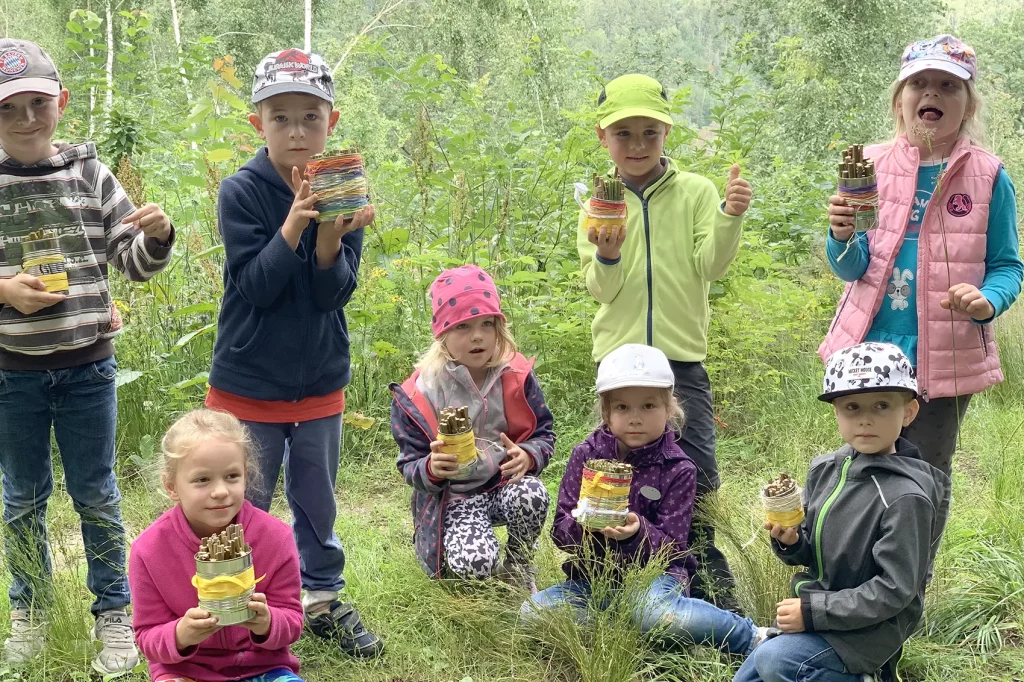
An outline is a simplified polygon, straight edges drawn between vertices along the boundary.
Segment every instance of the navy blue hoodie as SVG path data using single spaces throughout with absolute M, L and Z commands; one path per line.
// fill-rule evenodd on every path
M 218 332 L 209 382 L 217 389 L 248 398 L 270 401 L 296 401 L 311 397 L 328 395 L 346 386 L 350 378 L 349 340 L 343 309 L 356 287 L 364 230 L 358 230 L 342 237 L 342 250 L 331 268 L 317 269 L 315 252 L 317 227 L 313 222 L 304 232 L 295 251 L 285 241 L 280 230 L 294 200 L 294 193 L 275 169 L 264 146 L 248 164 L 221 183 L 218 202 L 218 226 L 225 246 L 224 293 L 218 324 Z

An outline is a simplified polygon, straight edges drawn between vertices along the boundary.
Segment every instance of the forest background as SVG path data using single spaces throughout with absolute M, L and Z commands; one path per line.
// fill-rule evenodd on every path
M 802 476 L 811 457 L 840 445 L 831 411 L 816 400 L 822 367 L 814 351 L 830 320 L 840 288 L 824 262 L 825 200 L 835 187 L 834 165 L 846 144 L 885 140 L 892 134 L 887 95 L 905 44 L 943 31 L 957 34 L 978 51 L 989 148 L 1003 159 L 1011 178 L 1024 178 L 1024 2 L 907 0 L 333 0 L 48 0 L 31 4 L 0 0 L 0 31 L 40 43 L 56 58 L 72 97 L 58 137 L 70 141 L 93 140 L 136 202 L 159 201 L 178 227 L 173 265 L 147 285 L 115 281 L 114 293 L 128 327 L 117 344 L 119 396 L 118 467 L 132 537 L 166 508 L 154 471 L 162 431 L 179 413 L 202 403 L 216 330 L 223 260 L 215 209 L 218 182 L 250 158 L 261 144 L 246 120 L 252 70 L 272 50 L 310 45 L 334 67 L 341 121 L 331 146 L 357 145 L 366 159 L 378 221 L 367 232 L 358 293 L 347 308 L 353 367 L 338 488 L 338 531 L 346 545 L 348 591 L 370 625 L 387 640 L 388 653 L 379 663 L 356 663 L 305 637 L 297 647 L 307 679 L 412 682 L 535 680 L 726 682 L 738 662 L 703 650 L 662 651 L 638 639 L 614 608 L 586 628 L 558 622 L 543 633 L 519 630 L 515 616 L 522 596 L 496 586 L 464 589 L 427 581 L 412 555 L 408 489 L 395 472 L 387 383 L 403 379 L 431 338 L 425 289 L 440 268 L 472 261 L 494 273 L 520 348 L 538 359 L 537 371 L 556 418 L 559 448 L 543 479 L 554 493 L 572 447 L 594 427 L 589 322 L 596 308 L 580 276 L 572 184 L 610 166 L 593 133 L 592 107 L 603 83 L 621 73 L 642 72 L 660 79 L 669 91 L 676 121 L 667 150 L 682 166 L 724 184 L 729 165 L 739 162 L 755 190 L 739 256 L 724 279 L 712 285 L 713 317 L 708 365 L 715 391 L 723 488 L 712 513 L 742 586 L 742 602 L 760 624 L 769 620 L 789 578 L 757 534 L 757 490 L 766 478 L 784 469 Z M 956 458 L 954 509 L 929 591 L 926 623 L 908 646 L 902 669 L 906 680 L 1024 680 L 1024 429 L 1024 313 L 1019 305 L 996 323 L 1007 381 L 972 401 Z M 37 667 L 21 673 L 0 668 L 0 679 L 78 680 L 88 678 L 87 596 L 77 517 L 58 484 L 49 519 L 63 589 L 46 654 Z M 545 536 L 540 550 L 541 587 L 560 579 L 559 555 Z M 274 511 L 287 519 L 287 507 L 278 499 Z

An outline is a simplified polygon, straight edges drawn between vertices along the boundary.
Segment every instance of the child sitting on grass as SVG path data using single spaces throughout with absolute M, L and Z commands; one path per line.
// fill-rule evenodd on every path
M 689 596 L 689 588 L 696 562 L 686 546 L 696 497 L 696 466 L 675 442 L 675 428 L 681 426 L 683 414 L 673 393 L 674 376 L 668 358 L 659 349 L 639 344 L 626 344 L 608 354 L 599 365 L 597 381 L 602 425 L 574 449 L 562 479 L 552 534 L 556 545 L 572 557 L 562 566 L 569 580 L 540 592 L 522 606 L 521 619 L 535 623 L 544 610 L 566 605 L 583 610 L 592 597 L 591 581 L 603 571 L 595 562 L 612 562 L 624 569 L 630 564 L 646 565 L 657 556 L 668 555 L 668 568 L 636 603 L 634 619 L 641 631 L 688 643 L 709 644 L 734 654 L 747 654 L 773 633 L 768 628 L 757 628 L 751 620 Z M 579 503 L 585 462 L 596 459 L 619 461 L 631 465 L 633 472 L 629 493 L 628 516 L 622 525 L 593 531 L 580 524 L 572 513 Z
M 777 624 L 784 634 L 766 643 L 742 665 L 733 682 L 793 682 L 813 679 L 819 682 L 861 682 L 865 675 L 893 681 L 902 646 L 915 629 L 923 613 L 926 578 L 944 526 L 950 482 L 944 473 L 923 460 L 917 448 L 899 434 L 918 416 L 917 384 L 909 358 L 894 344 L 868 342 L 833 353 L 827 362 L 822 400 L 833 404 L 840 434 L 847 446 L 812 461 L 804 492 L 805 518 L 798 527 L 783 528 L 766 522 L 775 552 L 785 564 L 811 567 L 793 577 L 793 597 L 778 603 Z
M 149 662 L 151 680 L 163 682 L 220 682 L 225 681 L 300 682 L 298 661 L 288 648 L 301 636 L 303 622 L 298 554 L 288 525 L 245 500 L 246 488 L 254 484 L 254 444 L 246 428 L 229 413 L 201 409 L 185 414 L 168 431 L 162 442 L 162 484 L 175 506 L 160 517 L 133 542 L 129 565 L 129 582 L 135 601 L 133 624 L 137 641 Z M 240 524 L 251 547 L 254 576 L 263 576 L 247 606 L 256 616 L 238 625 L 220 627 L 217 617 L 197 605 L 197 591 L 192 585 L 200 539 L 220 532 L 232 524 Z

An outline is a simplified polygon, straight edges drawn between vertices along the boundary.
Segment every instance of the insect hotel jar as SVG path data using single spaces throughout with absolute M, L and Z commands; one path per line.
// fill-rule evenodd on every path
M 600 233 L 602 227 L 610 232 L 625 229 L 627 217 L 627 209 L 622 181 L 617 178 L 608 178 L 595 175 L 593 179 L 593 191 L 590 200 L 584 207 L 587 217 L 583 225 L 584 232 L 593 227 Z
M 760 498 L 766 512 L 766 522 L 786 528 L 797 526 L 804 520 L 804 513 L 801 498 L 801 490 L 796 481 L 786 473 L 782 473 L 776 478 L 771 480 L 761 489 Z
M 69 293 L 69 284 L 65 258 L 60 246 L 59 240 L 55 232 L 51 230 L 37 230 L 28 234 L 21 243 L 22 251 L 22 272 L 38 278 L 42 281 L 48 293 Z
M 318 197 L 314 207 L 319 213 L 318 222 L 333 222 L 340 216 L 348 216 L 368 205 L 367 184 L 361 154 L 353 150 L 328 151 L 314 156 L 307 162 L 306 171 L 312 192 Z
M 196 574 L 193 579 L 193 584 L 197 589 L 200 607 L 217 617 L 221 626 L 240 624 L 257 615 L 247 607 L 251 597 L 255 590 L 255 580 L 250 546 L 246 543 L 242 527 L 234 523 L 220 533 L 202 539 L 199 551 L 195 556 Z
M 838 180 L 838 196 L 846 201 L 846 205 L 855 208 L 854 226 L 855 232 L 864 232 L 874 229 L 878 226 L 878 196 L 876 176 L 873 161 L 865 160 L 863 155 L 864 151 L 863 145 L 851 145 L 843 154 L 843 161 L 837 166 Z
M 439 432 L 438 437 L 445 443 L 440 450 L 447 454 L 453 454 L 457 456 L 458 471 L 451 479 L 456 480 L 462 480 L 468 478 L 476 469 L 478 462 L 479 452 L 476 445 L 476 440 L 469 414 L 468 407 L 446 407 L 440 411 L 438 423 Z
M 616 527 L 624 524 L 628 514 L 629 493 L 632 480 L 632 468 L 627 464 L 615 460 L 593 459 L 585 462 L 578 506 L 572 515 L 585 527 L 598 530 L 608 527 Z

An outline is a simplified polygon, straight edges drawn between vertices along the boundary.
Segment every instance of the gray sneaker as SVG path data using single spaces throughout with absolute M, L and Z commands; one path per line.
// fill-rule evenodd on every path
M 139 662 L 139 654 L 135 645 L 134 636 L 129 617 L 124 609 L 114 609 L 99 613 L 91 633 L 91 638 L 98 652 L 91 666 L 98 672 L 105 675 L 131 671 Z
M 20 665 L 29 662 L 40 653 L 45 643 L 45 637 L 48 624 L 44 613 L 34 613 L 27 609 L 15 609 L 10 612 L 10 637 L 4 642 L 5 657 L 7 662 L 12 665 Z
M 523 565 L 513 561 L 506 555 L 494 571 L 493 577 L 514 587 L 525 590 L 531 595 L 537 594 L 536 581 L 537 568 L 529 565 Z

